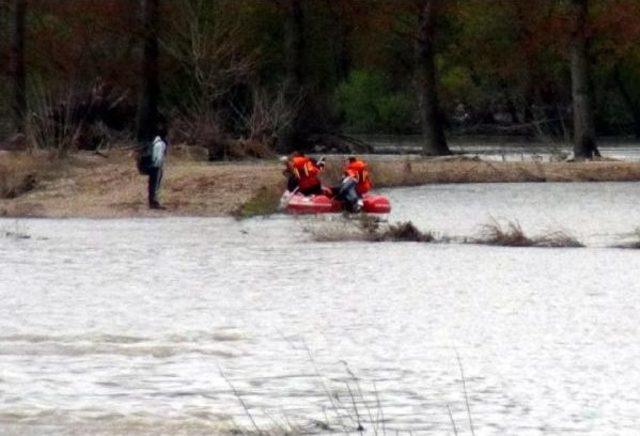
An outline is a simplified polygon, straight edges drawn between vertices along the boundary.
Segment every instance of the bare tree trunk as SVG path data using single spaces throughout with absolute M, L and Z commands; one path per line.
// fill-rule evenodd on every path
M 14 114 L 14 127 L 20 133 L 24 133 L 25 129 L 25 120 L 27 108 L 26 99 L 26 85 L 25 62 L 24 58 L 25 34 L 26 0 L 14 0 L 12 39 L 11 50 L 11 63 L 10 68 L 13 80 L 14 94 L 13 112 Z
M 296 113 L 290 125 L 284 127 L 282 132 L 280 132 L 279 137 L 278 149 L 282 152 L 288 152 L 298 147 L 301 139 L 300 124 L 299 101 L 304 92 L 305 78 L 305 64 L 304 60 L 306 45 L 304 34 L 304 15 L 301 4 L 301 0 L 288 0 L 287 16 L 285 26 L 285 43 L 286 65 L 285 94 L 287 103 L 292 109 Z
M 335 60 L 336 64 L 336 76 L 338 83 L 348 79 L 351 69 L 352 63 L 350 45 L 350 41 L 353 30 L 353 26 L 347 17 L 348 13 L 347 7 L 339 2 L 332 3 L 328 2 L 331 12 L 331 16 L 335 26 L 335 34 L 333 37 L 336 54 Z
M 427 155 L 446 155 L 451 153 L 448 147 L 443 126 L 443 118 L 440 110 L 437 89 L 434 42 L 435 28 L 437 21 L 437 16 L 440 0 L 423 0 L 419 17 L 419 32 L 416 44 L 416 71 L 423 139 L 423 153 Z
M 571 49 L 571 67 L 574 122 L 574 154 L 576 159 L 590 159 L 599 154 L 596 144 L 596 139 L 593 109 L 593 91 L 591 85 L 590 66 L 588 54 L 589 41 L 587 34 L 587 25 L 589 0 L 572 0 L 575 24 L 572 34 Z
M 159 56 L 158 37 L 159 0 L 141 0 L 142 14 L 144 33 L 144 51 L 142 63 L 142 87 L 138 112 L 137 129 L 137 138 L 139 142 L 151 141 L 156 133 L 156 126 L 158 119 L 158 103 L 160 94 L 158 60 Z
M 338 81 L 344 81 L 348 79 L 351 69 L 351 55 L 349 47 L 349 41 L 351 30 L 348 24 L 341 21 L 339 28 L 339 43 L 337 65 L 337 77 Z
M 303 85 L 305 77 L 304 66 L 304 56 L 306 45 L 306 41 L 304 35 L 304 14 L 302 9 L 300 0 L 290 0 L 286 26 L 286 42 L 287 64 L 287 84 L 291 89 L 292 92 L 297 93 Z

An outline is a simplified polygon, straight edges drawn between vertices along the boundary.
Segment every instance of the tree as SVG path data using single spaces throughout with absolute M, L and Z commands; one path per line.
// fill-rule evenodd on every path
M 144 35 L 144 51 L 142 63 L 142 87 L 138 112 L 137 138 L 139 142 L 143 142 L 152 140 L 155 134 L 156 125 L 158 121 L 158 102 L 160 93 L 158 63 L 159 56 L 158 37 L 159 0 L 141 0 Z
M 299 105 L 299 100 L 305 92 L 305 85 L 306 79 L 304 58 L 306 45 L 304 30 L 304 14 L 300 0 L 287 0 L 285 30 L 285 60 L 286 64 L 285 93 L 287 103 L 297 115 L 292 120 L 290 124 L 284 127 L 280 135 L 278 146 L 282 152 L 289 152 L 298 146 L 302 139 L 301 124 L 301 116 L 295 107 Z
M 192 111 L 201 114 L 210 114 L 218 100 L 230 92 L 234 86 L 248 82 L 255 73 L 258 57 L 257 49 L 248 46 L 243 39 L 243 35 L 247 30 L 237 18 L 239 11 L 231 9 L 238 3 L 204 0 L 174 0 L 171 5 L 174 9 L 168 11 L 172 16 L 167 31 L 170 36 L 162 39 L 163 47 L 170 61 L 175 61 L 173 87 L 165 83 L 163 95 L 166 102 L 172 95 L 184 111 Z
M 596 139 L 593 109 L 593 96 L 588 49 L 589 45 L 589 39 L 587 25 L 589 10 L 589 0 L 571 0 L 573 23 L 570 52 L 571 64 L 572 92 L 574 123 L 574 154 L 576 159 L 590 159 L 599 154 L 596 144 Z
M 446 155 L 451 153 L 448 147 L 444 132 L 442 115 L 440 110 L 437 87 L 435 57 L 434 38 L 440 4 L 439 0 L 422 0 L 419 15 L 419 22 L 418 37 L 416 41 L 416 73 L 423 140 L 423 153 L 427 155 Z
M 330 0 L 325 0 L 331 20 L 331 24 L 333 28 L 333 33 L 330 37 L 333 45 L 335 60 L 336 80 L 339 82 L 347 80 L 351 71 L 353 63 L 351 43 L 355 29 L 355 21 L 360 17 L 365 15 L 364 10 L 369 6 L 364 2 L 353 0 L 344 0 L 337 2 Z
M 13 20 L 11 54 L 11 74 L 13 79 L 14 95 L 13 109 L 14 119 L 14 127 L 19 133 L 24 133 L 25 129 L 25 119 L 27 107 L 26 98 L 26 80 L 24 55 L 25 47 L 25 30 L 26 0 L 14 0 Z
M 640 103 L 634 95 L 630 88 L 629 84 L 630 80 L 625 80 L 623 70 L 621 63 L 617 63 L 613 68 L 612 75 L 613 80 L 620 93 L 620 94 L 628 112 L 629 112 L 633 122 L 633 128 L 636 139 L 640 139 Z
M 633 132 L 640 140 L 640 26 L 640 3 L 635 0 L 618 0 L 610 1 L 600 0 L 591 5 L 592 25 L 596 37 L 592 49 L 598 60 L 598 68 L 595 72 L 605 79 L 602 84 L 602 99 L 607 101 L 607 105 L 598 114 L 601 122 L 631 127 L 629 132 Z M 611 104 L 620 98 L 620 105 Z M 610 77 L 610 81 L 605 80 Z

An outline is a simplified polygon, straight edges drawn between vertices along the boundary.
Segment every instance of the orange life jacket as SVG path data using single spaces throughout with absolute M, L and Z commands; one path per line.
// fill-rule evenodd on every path
M 294 175 L 299 181 L 299 188 L 303 191 L 307 189 L 318 185 L 321 183 L 318 177 L 320 170 L 313 162 L 311 159 L 305 156 L 298 156 L 291 159 L 291 168 Z
M 369 173 L 368 166 L 366 162 L 359 160 L 357 160 L 348 164 L 345 169 L 345 173 L 350 177 L 354 178 L 357 182 L 356 188 L 356 192 L 360 195 L 367 193 L 371 189 L 373 185 Z

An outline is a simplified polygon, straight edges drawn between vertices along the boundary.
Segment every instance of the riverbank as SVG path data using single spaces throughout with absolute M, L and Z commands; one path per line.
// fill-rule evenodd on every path
M 167 216 L 247 216 L 274 211 L 284 186 L 279 164 L 275 161 L 252 161 L 211 163 L 178 148 L 168 159 L 161 194 L 162 201 L 167 209 L 163 211 L 151 211 L 146 206 L 146 178 L 137 173 L 132 152 L 123 150 L 111 151 L 103 155 L 92 153 L 78 153 L 65 160 L 55 160 L 45 153 L 31 155 L 4 152 L 0 157 L 0 216 L 8 217 L 95 218 L 154 217 Z M 400 157 L 394 158 L 371 156 L 370 160 L 377 188 L 452 183 L 640 181 L 640 163 L 616 161 L 570 162 L 497 162 L 461 157 L 422 159 Z M 337 182 L 340 174 L 340 158 L 328 159 L 328 170 L 324 177 L 329 184 Z

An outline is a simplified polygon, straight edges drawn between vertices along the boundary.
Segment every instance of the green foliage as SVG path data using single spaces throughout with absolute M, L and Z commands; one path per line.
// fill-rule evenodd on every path
M 388 133 L 400 133 L 405 132 L 411 128 L 414 110 L 414 104 L 406 93 L 392 91 L 388 80 L 383 74 L 361 70 L 352 72 L 347 81 L 339 85 L 336 94 L 336 102 L 338 110 L 344 118 L 346 129 L 352 132 L 361 133 L 383 132 Z
M 377 112 L 375 106 L 375 102 L 382 91 L 384 87 L 384 81 L 382 75 L 370 73 L 366 71 L 354 71 L 347 81 L 339 86 L 336 93 L 336 100 L 339 110 L 344 116 L 347 128 L 354 131 L 365 132 L 371 131 L 375 129 L 377 121 Z
M 408 131 L 411 127 L 413 116 L 415 112 L 413 103 L 408 95 L 404 93 L 394 93 L 380 96 L 375 106 L 378 114 L 380 126 L 384 132 L 391 133 L 403 133 Z
M 453 109 L 457 103 L 463 103 L 475 106 L 479 105 L 483 97 L 481 90 L 473 81 L 469 69 L 459 66 L 448 67 L 441 68 L 440 85 L 442 92 L 442 106 L 449 110 Z

